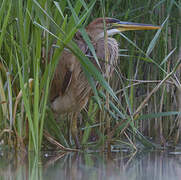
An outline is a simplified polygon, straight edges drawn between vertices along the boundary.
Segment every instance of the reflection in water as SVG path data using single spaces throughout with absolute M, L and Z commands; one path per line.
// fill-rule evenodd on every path
M 29 154 L 29 157 L 23 156 L 21 152 L 21 154 L 15 154 L 11 152 L 0 152 L 0 179 L 16 179 L 51 180 L 49 179 L 58 180 L 62 179 L 73 180 L 92 180 L 96 179 L 100 180 L 104 179 L 117 180 L 117 179 L 126 180 L 177 180 L 181 179 L 181 157 L 180 153 L 159 152 L 131 153 L 112 153 L 110 158 L 104 153 L 67 153 L 63 154 L 59 153 L 52 153 L 48 152 L 43 154 L 41 160 L 36 158 L 34 154 Z

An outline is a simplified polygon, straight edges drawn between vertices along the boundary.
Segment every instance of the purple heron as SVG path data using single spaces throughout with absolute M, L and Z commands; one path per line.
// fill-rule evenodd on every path
M 91 93 L 91 87 L 88 82 L 79 62 L 76 58 L 68 49 L 64 49 L 57 66 L 55 71 L 51 86 L 50 93 L 50 97 L 51 107 L 53 111 L 59 114 L 68 113 L 72 113 L 72 120 L 71 131 L 76 147 L 78 148 L 80 147 L 78 135 L 77 122 L 78 115 L 81 110 L 85 107 L 88 101 L 89 97 Z M 100 63 L 104 75 L 106 71 L 105 67 L 109 68 L 110 75 L 114 71 L 113 67 L 116 63 L 118 58 L 118 44 L 116 40 L 110 36 L 124 31 L 137 30 L 145 30 L 158 29 L 161 27 L 147 24 L 134 23 L 130 22 L 123 22 L 119 20 L 112 18 L 105 18 L 105 22 L 108 39 L 107 37 L 108 57 L 110 66 L 105 66 L 104 63 Z M 104 31 L 104 27 L 103 18 L 98 18 L 93 21 L 86 27 L 86 31 L 94 47 L 98 59 L 105 60 L 105 52 Z M 91 54 L 89 49 L 87 45 L 83 39 L 80 32 L 76 32 L 74 39 L 77 44 L 82 51 L 87 56 Z M 94 65 L 98 67 L 94 59 L 91 56 L 90 59 Z

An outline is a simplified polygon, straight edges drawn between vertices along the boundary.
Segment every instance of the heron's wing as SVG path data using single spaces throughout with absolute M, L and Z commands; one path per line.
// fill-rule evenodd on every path
M 72 71 L 68 70 L 67 70 L 65 74 L 61 89 L 62 96 L 64 93 L 65 93 L 69 86 L 71 82 L 72 78 Z
M 53 79 L 51 84 L 50 95 L 50 101 L 54 101 L 58 96 L 62 96 L 67 90 L 70 85 L 72 77 L 72 59 L 72 55 L 68 50 L 64 49 L 62 53 L 59 61 L 57 65 L 55 70 Z
M 65 48 L 61 56 L 58 64 L 56 68 L 54 76 L 51 87 L 50 94 L 50 98 L 52 102 L 57 96 L 64 95 L 71 87 L 72 77 L 77 66 L 76 64 L 80 62 L 76 59 L 76 58 L 69 50 Z M 77 33 L 76 34 L 75 39 L 74 39 L 77 44 L 82 51 L 82 52 L 86 54 L 87 48 L 88 50 L 87 45 L 84 41 L 79 32 Z
M 56 67 L 53 79 L 50 92 L 50 99 L 53 100 L 57 97 L 59 96 L 63 96 L 66 92 L 70 86 L 72 78 L 72 73 L 74 69 L 74 65 L 75 59 L 74 61 L 75 57 L 66 49 L 64 49 L 60 58 L 59 62 Z

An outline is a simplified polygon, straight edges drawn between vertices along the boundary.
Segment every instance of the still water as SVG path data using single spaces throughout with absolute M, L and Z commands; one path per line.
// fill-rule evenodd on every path
M 158 151 L 146 152 L 119 152 L 110 154 L 109 156 L 105 153 L 69 153 L 47 152 L 42 152 L 42 156 L 38 158 L 32 153 L 28 156 L 22 153 L 15 153 L 7 151 L 2 151 L 0 154 L 0 180 L 8 180 L 13 179 L 24 180 L 28 179 L 37 180 L 95 180 L 101 180 L 105 179 L 112 180 L 181 180 L 181 153 L 179 152 Z

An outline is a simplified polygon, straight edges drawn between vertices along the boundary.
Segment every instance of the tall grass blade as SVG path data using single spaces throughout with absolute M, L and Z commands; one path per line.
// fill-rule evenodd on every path
M 1 71 L 0 74 L 0 102 L 2 109 L 2 114 L 3 112 L 2 116 L 2 120 L 4 120 L 5 123 L 8 118 L 9 120 L 9 115 L 8 108 L 7 103 L 8 105 L 8 98 L 7 100 L 6 95 L 4 89 L 2 80 L 1 75 Z M 2 123 L 4 122 L 0 122 Z M 6 123 L 5 124 L 6 126 Z
M 12 129 L 13 121 L 13 106 L 12 91 L 12 86 L 10 78 L 10 73 L 8 72 L 6 73 L 8 84 L 8 97 L 9 111 L 9 117 L 10 125 L 10 129 Z
M 160 65 L 161 66 L 167 62 L 172 54 L 175 52 L 176 48 L 174 48 L 163 60 Z
M 63 19 L 65 18 L 62 11 L 60 6 L 58 2 L 54 1 L 54 3 L 58 10 Z
M 4 37 L 5 37 L 6 30 L 6 26 L 7 27 L 10 15 L 12 2 L 13 1 L 9 0 L 9 2 L 7 1 L 5 2 L 8 2 L 8 9 L 5 9 L 6 4 L 3 0 L 4 4 L 3 2 L 1 9 L 2 12 L 0 13 L 3 13 L 3 11 L 7 11 L 6 15 L 3 20 L 3 23 L 0 35 L 0 49 L 1 49 Z
M 153 50 L 156 44 L 156 42 L 157 42 L 163 27 L 164 27 L 165 23 L 167 22 L 169 17 L 168 16 L 162 24 L 160 29 L 158 29 L 158 30 L 154 37 L 150 43 L 146 52 L 146 54 L 148 57 Z
M 163 112 L 157 113 L 145 114 L 138 117 L 137 120 L 141 120 L 152 119 L 161 117 L 170 116 L 180 115 L 181 113 L 181 112 L 173 111 L 169 111 L 171 112 Z
M 35 132 L 36 130 L 34 128 L 33 121 L 30 109 L 31 109 L 30 106 L 26 91 L 25 87 L 24 86 L 25 83 L 24 82 L 23 77 L 21 72 L 21 68 L 19 62 L 19 60 L 16 52 L 16 60 L 18 68 L 18 73 L 20 82 L 20 86 L 22 91 L 23 100 L 26 111 L 26 114 L 28 119 L 30 131 L 31 136 L 29 137 L 32 137 L 33 141 L 33 143 L 32 145 L 30 140 L 29 143 L 29 150 L 30 150 L 34 149 L 36 153 L 38 153 L 38 149 L 36 141 L 36 136 Z M 32 146 L 33 144 L 33 148 Z

